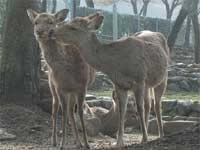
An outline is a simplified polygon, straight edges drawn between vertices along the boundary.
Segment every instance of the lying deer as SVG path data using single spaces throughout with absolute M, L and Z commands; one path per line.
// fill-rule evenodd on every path
M 123 39 L 107 44 L 102 44 L 98 39 L 96 35 L 93 31 L 98 29 L 102 23 L 104 17 L 97 13 L 95 17 L 90 20 L 86 17 L 80 17 L 75 19 L 71 22 L 53 29 L 51 32 L 52 38 L 56 38 L 57 42 L 62 43 L 70 43 L 77 44 L 79 48 L 81 54 L 88 63 L 89 64 L 96 69 L 108 75 L 109 78 L 111 79 L 115 86 L 115 90 L 118 101 L 119 113 L 119 124 L 117 144 L 119 147 L 123 146 L 124 123 L 124 119 L 126 111 L 127 106 L 127 94 L 129 90 L 135 93 L 137 107 L 138 113 L 140 117 L 141 125 L 143 136 L 142 141 L 147 141 L 147 130 L 145 121 L 144 108 L 144 98 L 148 99 L 149 95 L 149 88 L 159 88 L 160 84 L 163 84 L 166 79 L 167 73 L 168 61 L 168 57 L 164 49 L 160 45 L 151 43 L 135 37 L 130 37 Z
M 55 41 L 57 40 L 49 40 L 49 32 L 58 24 L 65 20 L 68 10 L 65 9 L 54 14 L 42 13 L 38 13 L 30 9 L 26 11 L 31 21 L 34 25 L 34 33 L 42 52 L 42 54 L 47 64 L 49 71 L 49 86 L 53 97 L 52 112 L 53 127 L 52 134 L 52 142 L 55 147 L 57 143 L 56 136 L 56 121 L 59 105 L 61 106 L 62 112 L 62 132 L 63 130 L 62 139 L 60 144 L 61 150 L 64 146 L 65 138 L 65 127 L 66 123 L 67 111 L 68 109 L 68 116 L 70 120 L 73 131 L 74 136 L 75 136 L 78 148 L 82 147 L 81 141 L 80 141 L 77 128 L 75 121 L 74 114 L 74 104 L 78 104 L 78 110 L 80 118 L 83 131 L 84 139 L 84 147 L 89 148 L 83 117 L 83 105 L 85 98 L 86 92 L 88 85 L 92 83 L 94 79 L 95 71 L 88 65 L 80 54 L 80 52 L 75 45 L 65 44 L 60 44 Z

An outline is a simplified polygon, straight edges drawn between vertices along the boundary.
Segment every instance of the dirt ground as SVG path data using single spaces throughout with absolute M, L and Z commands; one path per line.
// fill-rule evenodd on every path
M 0 150 L 56 150 L 59 148 L 51 147 L 51 118 L 50 114 L 44 112 L 39 108 L 35 106 L 24 106 L 12 104 L 1 104 L 0 109 L 0 129 L 6 130 L 7 132 L 17 136 L 12 139 L 6 139 L 2 140 L 0 136 Z M 158 137 L 154 136 L 150 136 L 150 142 L 143 144 L 139 144 L 141 139 L 141 134 L 135 133 L 131 130 L 127 130 L 124 139 L 127 146 L 123 148 L 119 149 L 110 147 L 116 142 L 116 139 L 106 136 L 100 135 L 97 137 L 89 137 L 89 142 L 91 146 L 91 149 L 95 149 L 100 150 L 104 149 L 111 150 L 146 150 L 200 150 L 200 123 L 192 128 L 166 137 L 162 139 L 158 139 Z M 76 150 L 77 148 L 73 147 L 74 143 L 72 132 L 68 128 L 67 135 L 66 149 L 72 150 L 70 149 Z M 61 129 L 60 121 L 61 119 L 59 116 L 58 121 L 58 128 Z M 61 135 L 60 130 L 58 130 L 58 140 Z

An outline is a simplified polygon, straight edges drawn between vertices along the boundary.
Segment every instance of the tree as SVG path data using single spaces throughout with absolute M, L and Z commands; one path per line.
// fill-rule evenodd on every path
M 180 30 L 183 23 L 187 16 L 191 15 L 192 22 L 194 31 L 194 35 L 195 39 L 194 43 L 195 55 L 195 63 L 200 63 L 200 40 L 199 29 L 198 12 L 198 6 L 199 0 L 195 0 L 187 1 L 189 0 L 184 0 L 182 6 L 182 7 L 177 18 L 171 31 L 168 38 L 168 43 L 170 50 L 174 46 L 177 36 Z
M 56 12 L 57 4 L 57 0 L 52 0 L 52 11 L 50 12 L 55 13 Z
M 36 10 L 39 9 L 40 0 L 8 0 L 7 11 L 4 34 L 3 43 L 3 47 L 1 51 L 0 68 L 0 91 L 1 101 L 5 99 L 8 100 L 12 100 L 16 102 L 21 102 L 24 100 L 28 102 L 33 102 L 33 100 L 39 99 L 39 85 L 40 55 L 33 33 L 33 28 L 28 18 L 26 11 L 29 8 Z
M 193 27 L 194 35 L 195 39 L 194 43 L 195 57 L 195 63 L 198 63 L 196 64 L 200 63 L 200 34 L 199 27 L 198 12 L 198 6 L 199 0 L 193 0 L 192 7 L 192 13 L 191 15 Z
M 167 19 L 171 19 L 172 16 L 174 11 L 177 6 L 181 5 L 181 0 L 172 0 L 171 6 L 171 8 L 169 3 L 168 0 L 161 0 L 165 6 L 166 10 L 166 15 L 167 13 L 166 17 Z
M 151 0 L 143 0 L 143 5 L 140 11 L 140 15 L 144 16 L 145 17 L 147 13 L 148 6 Z
M 42 0 L 42 9 L 41 7 L 42 12 L 46 12 L 47 10 L 47 0 Z
M 89 7 L 94 8 L 94 4 L 93 0 L 85 0 L 87 7 Z
M 187 47 L 189 46 L 190 38 L 191 22 L 193 22 L 191 20 L 191 16 L 188 16 L 187 18 L 186 27 L 185 40 L 184 38 L 185 42 L 184 40 L 184 46 Z
M 129 2 L 130 2 L 132 6 L 133 10 L 133 13 L 136 15 L 141 15 L 145 17 L 147 14 L 148 6 L 151 1 L 152 0 L 124 0 L 122 1 Z M 140 10 L 139 12 L 138 10 L 138 4 L 141 3 L 142 1 L 142 6 Z

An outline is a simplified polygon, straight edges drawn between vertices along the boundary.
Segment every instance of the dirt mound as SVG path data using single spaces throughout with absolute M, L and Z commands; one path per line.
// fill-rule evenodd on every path
M 200 148 L 200 123 L 197 124 L 191 128 L 185 129 L 184 131 L 172 134 L 172 135 L 167 136 L 162 139 L 158 139 L 154 141 L 151 141 L 145 144 L 135 145 L 129 146 L 125 149 L 132 150 L 132 149 L 137 150 L 199 150 Z
M 51 115 L 42 111 L 41 109 L 35 106 L 24 106 L 13 104 L 0 104 L 0 129 L 4 130 L 9 134 L 15 135 L 15 138 L 12 139 L 0 140 L 0 150 L 46 150 L 52 149 L 51 144 Z M 194 127 L 178 133 L 171 135 L 159 140 L 155 140 L 158 137 L 154 136 L 150 136 L 150 140 L 154 140 L 145 144 L 138 144 L 141 139 L 141 133 L 139 134 L 135 132 L 131 131 L 126 131 L 126 134 L 124 136 L 124 140 L 127 145 L 130 145 L 123 149 L 130 150 L 180 150 L 178 149 L 187 150 L 199 150 L 200 142 L 200 123 Z M 89 141 L 92 149 L 97 149 L 99 150 L 108 148 L 109 149 L 118 150 L 115 148 L 109 148 L 117 140 L 108 136 L 99 135 L 95 137 L 89 137 Z M 74 139 L 71 131 L 68 127 L 66 146 L 70 149 L 74 143 Z M 61 118 L 59 116 L 58 121 L 58 129 L 62 129 L 61 128 L 61 121 L 60 123 Z M 59 130 L 58 131 L 58 140 L 60 140 L 61 134 Z M 72 149 L 77 150 L 76 147 Z M 136 143 L 133 145 L 130 144 Z M 1 131 L 0 134 L 1 137 Z

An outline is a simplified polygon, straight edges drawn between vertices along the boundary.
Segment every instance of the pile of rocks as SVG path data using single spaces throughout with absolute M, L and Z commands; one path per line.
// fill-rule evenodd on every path
M 200 92 L 200 64 L 187 64 L 189 65 L 182 63 L 178 63 L 171 66 L 170 67 L 168 72 L 169 74 L 168 85 L 167 89 L 173 91 L 177 91 L 177 92 L 181 91 Z

